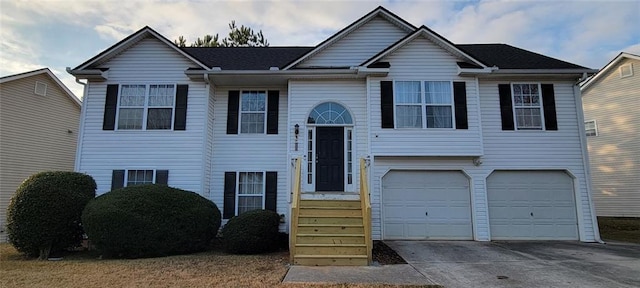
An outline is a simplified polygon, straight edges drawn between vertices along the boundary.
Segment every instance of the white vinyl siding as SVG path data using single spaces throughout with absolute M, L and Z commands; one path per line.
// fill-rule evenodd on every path
M 399 156 L 473 156 L 482 155 L 482 142 L 480 130 L 479 105 L 475 79 L 457 76 L 457 59 L 434 43 L 424 38 L 417 38 L 381 60 L 391 63 L 390 72 L 386 78 L 374 77 L 369 80 L 370 85 L 369 89 L 371 98 L 370 107 L 371 135 L 371 152 L 376 155 Z M 454 81 L 466 82 L 468 129 L 405 129 L 401 128 L 381 129 L 380 86 L 380 81 L 441 81 L 449 82 Z
M 211 193 L 210 199 L 220 207 L 223 207 L 224 175 L 226 171 L 257 172 L 272 171 L 277 172 L 277 200 L 276 206 L 278 214 L 284 214 L 287 224 L 281 225 L 281 230 L 285 230 L 288 225 L 289 216 L 288 195 L 289 176 L 287 172 L 290 164 L 286 148 L 288 131 L 293 135 L 293 126 L 288 126 L 287 105 L 288 100 L 286 87 L 257 87 L 250 91 L 262 91 L 279 90 L 278 134 L 226 134 L 228 106 L 228 95 L 230 90 L 241 90 L 246 87 L 237 87 L 219 86 L 215 88 L 213 111 L 215 117 L 212 128 L 212 159 L 209 163 L 209 168 L 211 172 L 209 189 Z
M 108 80 L 101 82 L 89 82 L 83 105 L 85 105 L 84 130 L 81 148 L 78 152 L 79 157 L 77 171 L 90 174 L 97 182 L 97 195 L 110 191 L 112 171 L 132 166 L 171 170 L 171 176 L 168 185 L 205 195 L 202 186 L 205 171 L 203 162 L 210 163 L 205 152 L 205 128 L 207 123 L 209 90 L 204 82 L 192 82 L 184 73 L 193 63 L 163 43 L 153 38 L 146 38 L 121 53 L 116 57 L 103 64 L 100 68 L 109 68 Z M 124 132 L 102 130 L 106 90 L 108 84 L 138 84 L 140 83 L 172 83 L 189 85 L 186 127 L 186 131 L 160 130 L 131 130 Z
M 484 156 L 481 158 L 483 163 L 480 167 L 484 169 L 511 170 L 562 170 L 575 177 L 576 202 L 578 206 L 578 220 L 582 228 L 580 241 L 594 241 L 595 234 L 592 219 L 590 202 L 587 193 L 587 182 L 580 139 L 582 131 L 578 121 L 573 82 L 569 81 L 564 82 L 558 81 L 550 83 L 554 85 L 555 100 L 558 128 L 554 133 L 538 130 L 533 130 L 526 133 L 515 133 L 501 130 L 501 119 L 498 86 L 505 81 L 481 80 L 479 84 L 483 127 Z
M 603 74 L 583 92 L 583 107 L 586 120 L 597 119 L 597 137 L 587 137 L 591 169 L 592 191 L 597 215 L 615 217 L 640 217 L 640 155 L 640 99 L 640 60 L 626 58 L 619 61 L 619 66 L 630 65 L 635 70 L 632 77 L 620 78 L 619 67 L 614 67 Z
M 358 66 L 384 49 L 394 43 L 409 33 L 405 31 L 381 17 L 375 17 L 357 29 L 313 56 L 307 60 L 297 65 L 297 67 L 343 67 Z
M 358 164 L 360 158 L 368 155 L 367 146 L 368 140 L 367 133 L 366 86 L 364 80 L 327 80 L 307 81 L 297 80 L 290 82 L 289 94 L 291 95 L 289 111 L 289 128 L 300 123 L 300 133 L 298 138 L 299 150 L 295 151 L 295 135 L 291 132 L 289 155 L 303 157 L 302 169 L 307 178 L 303 182 L 303 191 L 314 191 L 314 185 L 310 185 L 308 178 L 314 176 L 308 168 L 315 169 L 315 164 L 309 162 L 309 157 L 313 157 L 313 153 L 309 156 L 309 149 L 310 141 L 308 132 L 311 126 L 307 124 L 308 117 L 314 107 L 326 102 L 335 102 L 345 107 L 349 112 L 353 121 L 352 152 L 352 160 Z M 349 187 L 347 174 L 345 189 L 350 192 L 358 192 L 359 173 L 353 173 L 352 178 L 352 185 Z M 359 171 L 359 164 L 353 165 L 354 171 Z M 348 167 L 347 159 L 344 167 Z M 346 159 L 349 154 L 345 154 Z

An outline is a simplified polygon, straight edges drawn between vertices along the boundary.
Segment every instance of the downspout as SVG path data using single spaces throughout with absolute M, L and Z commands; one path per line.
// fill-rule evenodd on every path
M 211 165 L 211 159 L 206 159 L 206 155 L 208 140 L 208 130 L 213 128 L 208 126 L 209 120 L 209 103 L 211 95 L 210 86 L 210 81 L 208 75 L 204 73 L 203 77 L 205 84 L 206 103 L 205 108 L 206 112 L 205 113 L 207 119 L 205 119 L 205 128 L 203 132 L 202 155 L 202 164 L 201 189 L 201 193 L 205 195 L 207 199 L 211 200 L 210 189 L 210 179 L 205 179 L 212 175 L 206 175 L 207 168 L 206 170 L 207 160 L 209 160 L 209 165 Z M 209 185 L 205 184 L 209 183 Z M 213 141 L 213 139 L 210 140 Z
M 76 152 L 74 164 L 74 171 L 81 172 L 80 167 L 82 151 L 82 145 L 84 134 L 84 128 L 86 112 L 87 101 L 88 83 L 81 82 L 79 78 L 75 77 L 75 82 L 83 86 L 83 94 L 81 102 L 82 102 L 81 107 L 81 112 L 78 130 L 78 134 L 76 146 Z M 70 66 L 66 68 L 67 73 L 71 74 Z
M 583 158 L 582 156 L 585 174 L 585 178 L 587 194 L 590 205 L 590 209 L 594 234 L 595 241 L 602 244 L 606 244 L 600 237 L 599 229 L 597 219 L 595 212 L 594 203 L 592 197 L 591 176 L 589 156 L 588 152 L 588 148 L 586 144 L 586 136 L 584 132 L 584 117 L 583 106 L 581 97 L 581 91 L 579 87 L 580 79 L 574 84 L 574 96 L 576 99 L 576 108 L 577 112 L 580 142 Z M 586 73 L 584 73 L 582 77 L 586 77 Z

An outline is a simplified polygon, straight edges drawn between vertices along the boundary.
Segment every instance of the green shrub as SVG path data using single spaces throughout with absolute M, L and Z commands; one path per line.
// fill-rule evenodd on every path
M 105 257 L 126 258 L 155 257 L 170 255 L 191 253 L 206 250 L 217 233 L 221 223 L 221 213 L 214 203 L 195 193 L 162 185 L 153 184 L 149 185 L 132 186 L 114 190 L 97 197 L 87 205 L 82 215 L 82 219 L 85 230 L 91 242 Z
M 95 197 L 96 184 L 93 178 L 89 175 L 73 172 L 54 171 L 37 173 L 26 179 L 18 188 L 7 209 L 7 233 L 9 242 L 19 251 L 33 257 L 38 255 L 40 259 L 46 259 L 51 251 L 59 251 L 66 248 L 77 246 L 81 243 L 83 232 L 81 224 L 81 214 L 86 204 Z
M 237 254 L 254 254 L 272 251 L 278 249 L 280 236 L 278 230 L 280 218 L 278 214 L 272 211 L 266 210 L 254 210 L 243 213 L 238 216 L 232 217 L 224 227 L 222 231 L 222 241 L 223 249 L 227 252 Z

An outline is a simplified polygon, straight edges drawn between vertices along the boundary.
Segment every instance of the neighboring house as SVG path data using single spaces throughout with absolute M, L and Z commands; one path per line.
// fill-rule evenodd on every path
M 6 208 L 19 185 L 30 175 L 43 171 L 73 171 L 76 152 L 77 133 L 80 116 L 81 104 L 78 99 L 48 68 L 33 71 L 0 78 L 0 242 L 6 242 Z
M 628 53 L 621 53 L 606 66 L 581 86 L 582 95 L 591 171 L 593 192 L 596 211 L 597 216 L 634 217 L 640 217 L 640 128 L 640 61 L 640 56 Z
M 315 47 L 180 48 L 147 26 L 70 71 L 75 77 L 88 80 L 75 170 L 91 174 L 97 181 L 99 194 L 124 185 L 158 182 L 196 192 L 217 203 L 226 218 L 256 208 L 276 209 L 290 225 L 292 181 L 297 178 L 292 159 L 302 158 L 301 187 L 304 199 L 360 198 L 360 159 L 366 159 L 372 211 L 372 233 L 374 239 L 421 239 L 498 240 L 543 239 L 595 241 L 599 238 L 590 192 L 578 79 L 596 71 L 504 44 L 454 44 L 426 27 L 415 27 L 380 6 Z M 321 254 L 331 246 L 358 246 L 346 238 L 362 232 L 362 220 L 347 221 L 356 215 L 324 207 L 308 208 L 291 227 L 298 230 L 297 241 L 327 241 L 311 250 Z M 303 205 L 334 205 L 306 200 Z M 339 257 L 315 264 L 337 263 Z M 296 257 L 295 263 L 313 265 Z M 323 235 L 312 234 L 319 231 L 330 231 Z M 346 236 L 337 233 L 351 230 Z

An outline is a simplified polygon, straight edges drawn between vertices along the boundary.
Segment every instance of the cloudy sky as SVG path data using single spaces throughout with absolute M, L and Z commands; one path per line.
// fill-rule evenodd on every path
M 640 54 L 640 0 L 622 0 L 492 1 L 409 1 L 397 0 L 375 1 L 308 1 L 304 0 L 290 1 L 200 1 L 84 0 L 0 0 L 0 76 L 4 76 L 48 67 L 80 98 L 83 88 L 65 71 L 66 67 L 75 67 L 132 33 L 147 25 L 172 40 L 183 34 L 189 43 L 199 36 L 218 33 L 222 36 L 227 34 L 230 20 L 262 31 L 272 46 L 314 46 L 370 11 L 381 5 L 416 26 L 425 25 L 455 43 L 505 43 L 595 69 L 601 68 L 621 51 Z

